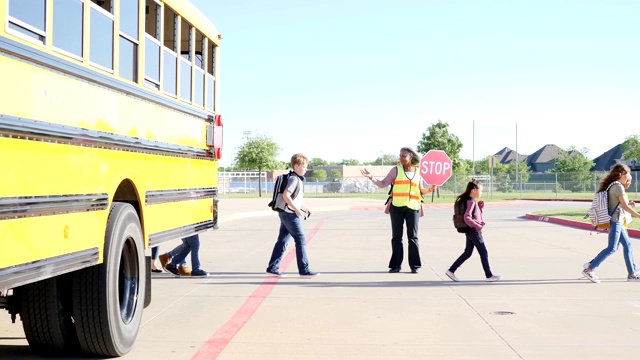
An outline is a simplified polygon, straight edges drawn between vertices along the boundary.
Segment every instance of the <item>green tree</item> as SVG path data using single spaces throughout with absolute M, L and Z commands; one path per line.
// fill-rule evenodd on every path
M 554 161 L 554 167 L 556 172 L 588 172 L 594 166 L 594 162 L 588 159 L 586 155 L 588 154 L 589 150 L 584 147 L 580 152 L 573 146 L 566 151 L 560 149 L 558 152 L 558 157 Z
M 518 177 L 522 177 L 521 178 L 523 182 L 527 182 L 530 177 L 531 170 L 526 161 L 523 160 L 517 163 L 517 169 Z M 507 163 L 505 168 L 507 174 L 514 174 L 514 180 L 519 181 L 520 179 L 515 179 L 516 172 L 516 161 L 512 161 Z
M 473 161 L 469 159 L 461 159 L 458 169 L 453 170 L 454 175 L 455 174 L 463 175 L 470 174 L 472 171 L 473 165 Z
M 552 172 L 558 172 L 558 180 L 564 189 L 575 192 L 584 191 L 585 187 L 592 179 L 592 174 L 589 172 L 595 163 L 587 157 L 589 151 L 586 147 L 579 151 L 575 147 L 571 146 L 565 151 L 561 149 L 558 151 L 559 155 L 554 161 L 554 168 Z
M 640 135 L 632 135 L 627 137 L 621 146 L 623 152 L 623 156 L 625 160 L 630 161 L 635 161 L 636 165 L 640 160 Z
M 371 162 L 366 165 L 388 165 L 386 166 L 395 165 L 398 161 L 398 155 L 390 154 L 383 154 L 383 155 L 377 158 L 372 162 Z
M 322 169 L 317 169 L 312 171 L 311 176 L 312 179 L 317 182 L 322 182 L 326 180 L 327 178 L 327 174 L 326 170 Z
M 236 167 L 243 169 L 257 169 L 260 175 L 261 174 L 263 170 L 272 170 L 280 168 L 282 165 L 276 158 L 280 152 L 280 148 L 276 142 L 271 138 L 265 135 L 258 135 L 254 137 L 248 137 L 245 143 L 240 148 L 235 157 Z M 258 182 L 259 195 L 261 198 L 261 178 L 259 175 Z
M 343 175 L 341 171 L 337 169 L 332 169 L 330 173 L 330 178 L 333 179 L 342 179 Z
M 461 167 L 460 152 L 462 148 L 462 143 L 456 135 L 449 133 L 449 123 L 438 120 L 438 122 L 427 128 L 427 132 L 422 134 L 422 137 L 417 146 L 417 151 L 425 155 L 430 150 L 442 150 L 452 159 L 452 171 L 455 172 Z
M 311 158 L 309 162 L 309 168 L 312 169 L 317 166 L 327 166 L 328 164 L 328 162 L 320 158 Z
M 360 165 L 360 163 L 358 160 L 354 159 L 343 159 L 336 165 Z

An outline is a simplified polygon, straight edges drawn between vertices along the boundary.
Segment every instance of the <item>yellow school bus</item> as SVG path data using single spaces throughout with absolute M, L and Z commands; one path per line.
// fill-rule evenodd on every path
M 136 339 L 143 310 L 150 302 L 149 247 L 214 228 L 217 191 L 217 164 L 222 150 L 222 122 L 218 109 L 218 65 L 220 37 L 212 23 L 187 0 L 0 0 L 0 261 L 0 308 L 7 309 L 13 322 L 19 317 L 31 349 L 44 354 L 81 352 L 102 356 L 120 356 L 130 351 Z

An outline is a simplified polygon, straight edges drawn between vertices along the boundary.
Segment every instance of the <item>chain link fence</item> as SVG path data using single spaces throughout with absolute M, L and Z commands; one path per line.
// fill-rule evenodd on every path
M 586 172 L 584 173 L 531 173 L 519 174 L 517 180 L 515 174 L 455 174 L 443 185 L 439 187 L 438 194 L 432 195 L 450 198 L 454 198 L 465 190 L 467 184 L 472 178 L 476 178 L 483 183 L 483 198 L 540 199 L 592 199 L 602 179 L 606 176 L 607 172 Z M 388 194 L 389 188 L 379 188 L 366 178 L 361 176 L 321 181 L 310 177 L 306 178 L 304 188 L 305 196 L 330 196 L 334 197 L 359 195 L 364 197 L 369 196 L 379 197 Z M 273 192 L 273 182 L 268 180 L 264 172 L 258 176 L 258 171 L 248 172 L 219 172 L 219 194 L 253 194 L 258 195 L 261 189 L 262 196 L 269 195 Z M 633 182 L 627 191 L 630 199 L 637 199 L 640 186 L 638 176 L 640 175 L 637 171 L 632 173 Z

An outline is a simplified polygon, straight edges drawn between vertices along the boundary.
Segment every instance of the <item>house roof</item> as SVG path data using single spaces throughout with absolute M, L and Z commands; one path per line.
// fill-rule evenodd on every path
M 554 144 L 547 144 L 539 149 L 535 152 L 527 157 L 527 164 L 544 163 L 549 163 L 558 158 L 561 150 L 563 150 Z
M 594 165 L 591 170 L 598 171 L 607 171 L 611 166 L 611 165 L 615 164 L 617 160 L 622 158 L 622 153 L 621 144 L 618 144 L 594 159 Z
M 522 155 L 507 147 L 505 147 L 494 155 L 501 164 L 507 164 L 511 162 L 516 160 L 521 161 L 525 160 L 527 157 L 526 155 Z

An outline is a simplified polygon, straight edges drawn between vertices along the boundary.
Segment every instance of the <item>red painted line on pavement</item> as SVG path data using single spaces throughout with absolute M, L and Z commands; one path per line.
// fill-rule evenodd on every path
M 270 293 L 273 288 L 280 279 L 276 277 L 269 277 L 252 293 L 248 297 L 240 307 L 223 326 L 216 331 L 198 351 L 192 358 L 192 360 L 209 360 L 216 359 L 235 336 L 251 318 Z M 307 244 L 310 242 L 327 220 L 327 218 L 323 218 L 311 231 L 307 237 Z M 295 251 L 289 251 L 282 261 L 281 268 L 286 268 L 292 263 L 295 258 Z

